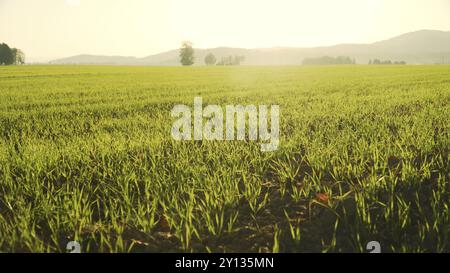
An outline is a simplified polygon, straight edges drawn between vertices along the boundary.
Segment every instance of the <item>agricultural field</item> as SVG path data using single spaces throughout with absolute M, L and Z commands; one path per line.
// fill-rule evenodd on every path
M 368 241 L 379 241 L 383 252 L 450 252 L 450 226 L 449 209 L 450 187 L 449 149 L 450 145 L 450 66 L 386 66 L 345 65 L 341 66 L 281 67 L 164 67 L 76 66 L 32 66 L 0 67 L 0 252 L 66 252 L 66 243 L 74 240 L 81 242 L 82 252 L 365 252 Z M 193 105 L 194 97 L 203 97 L 203 104 L 232 105 L 280 105 L 280 146 L 275 152 L 262 152 L 257 141 L 175 141 L 170 134 L 174 120 L 170 113 L 175 104 Z

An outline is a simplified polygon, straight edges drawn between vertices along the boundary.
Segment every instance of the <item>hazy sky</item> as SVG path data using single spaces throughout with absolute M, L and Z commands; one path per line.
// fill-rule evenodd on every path
M 179 47 L 181 40 L 192 40 L 196 47 L 205 48 L 222 46 L 243 47 L 247 48 L 285 46 L 300 47 L 328 45 L 340 43 L 368 43 L 392 37 L 407 32 L 424 29 L 450 30 L 450 0 L 0 0 L 0 40 L 23 50 L 30 61 L 43 61 L 80 54 L 92 54 L 138 56 L 145 56 Z

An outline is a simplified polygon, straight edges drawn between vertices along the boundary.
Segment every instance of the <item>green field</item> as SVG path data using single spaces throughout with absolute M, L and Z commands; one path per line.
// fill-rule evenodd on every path
M 380 241 L 383 252 L 450 252 L 449 200 L 450 196 L 449 156 L 450 138 L 450 66 L 352 66 L 291 67 L 154 67 L 38 66 L 0 67 L 0 252 L 65 252 L 67 241 L 79 240 L 83 252 L 364 252 L 369 241 Z M 193 104 L 194 96 L 202 96 L 204 104 L 280 105 L 280 147 L 276 152 L 264 153 L 257 142 L 211 141 L 174 142 L 170 133 L 173 121 L 169 113 L 175 104 Z

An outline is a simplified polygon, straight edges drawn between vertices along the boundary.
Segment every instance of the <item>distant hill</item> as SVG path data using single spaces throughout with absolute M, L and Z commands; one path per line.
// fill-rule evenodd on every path
M 135 57 L 112 56 L 90 55 L 79 55 L 71 57 L 70 57 L 53 61 L 49 63 L 56 64 L 115 64 L 119 65 L 126 64 L 135 64 L 137 63 L 139 59 Z
M 393 61 L 405 61 L 409 64 L 423 64 L 450 63 L 450 31 L 422 30 L 401 35 L 390 39 L 369 44 L 343 44 L 331 46 L 310 48 L 298 48 L 286 47 L 259 49 L 248 49 L 223 47 L 208 49 L 195 49 L 196 65 L 203 65 L 205 56 L 209 53 L 213 53 L 218 60 L 231 55 L 241 56 L 245 56 L 245 61 L 242 65 L 301 65 L 304 58 L 315 58 L 325 56 L 348 56 L 355 59 L 357 63 L 368 63 L 370 59 L 389 59 Z M 179 65 L 179 51 L 178 49 L 142 58 L 114 56 L 81 55 L 57 60 L 50 62 L 52 64 L 99 64 L 122 65 L 142 65 L 165 66 L 175 66 Z

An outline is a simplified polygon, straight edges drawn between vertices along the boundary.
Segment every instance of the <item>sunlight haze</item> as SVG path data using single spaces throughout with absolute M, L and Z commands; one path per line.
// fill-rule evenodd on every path
M 250 48 L 262 48 L 282 46 L 297 47 L 321 46 L 343 43 L 369 43 L 385 39 L 408 32 L 423 29 L 450 30 L 450 0 L 344 0 L 340 1 L 330 0 L 191 0 L 129 0 L 0 0 L 0 41 L 22 49 L 26 53 L 28 61 L 45 61 L 80 54 L 90 54 L 136 56 L 141 57 L 177 48 L 182 40 L 191 40 L 196 48 L 208 48 L 224 46 Z

